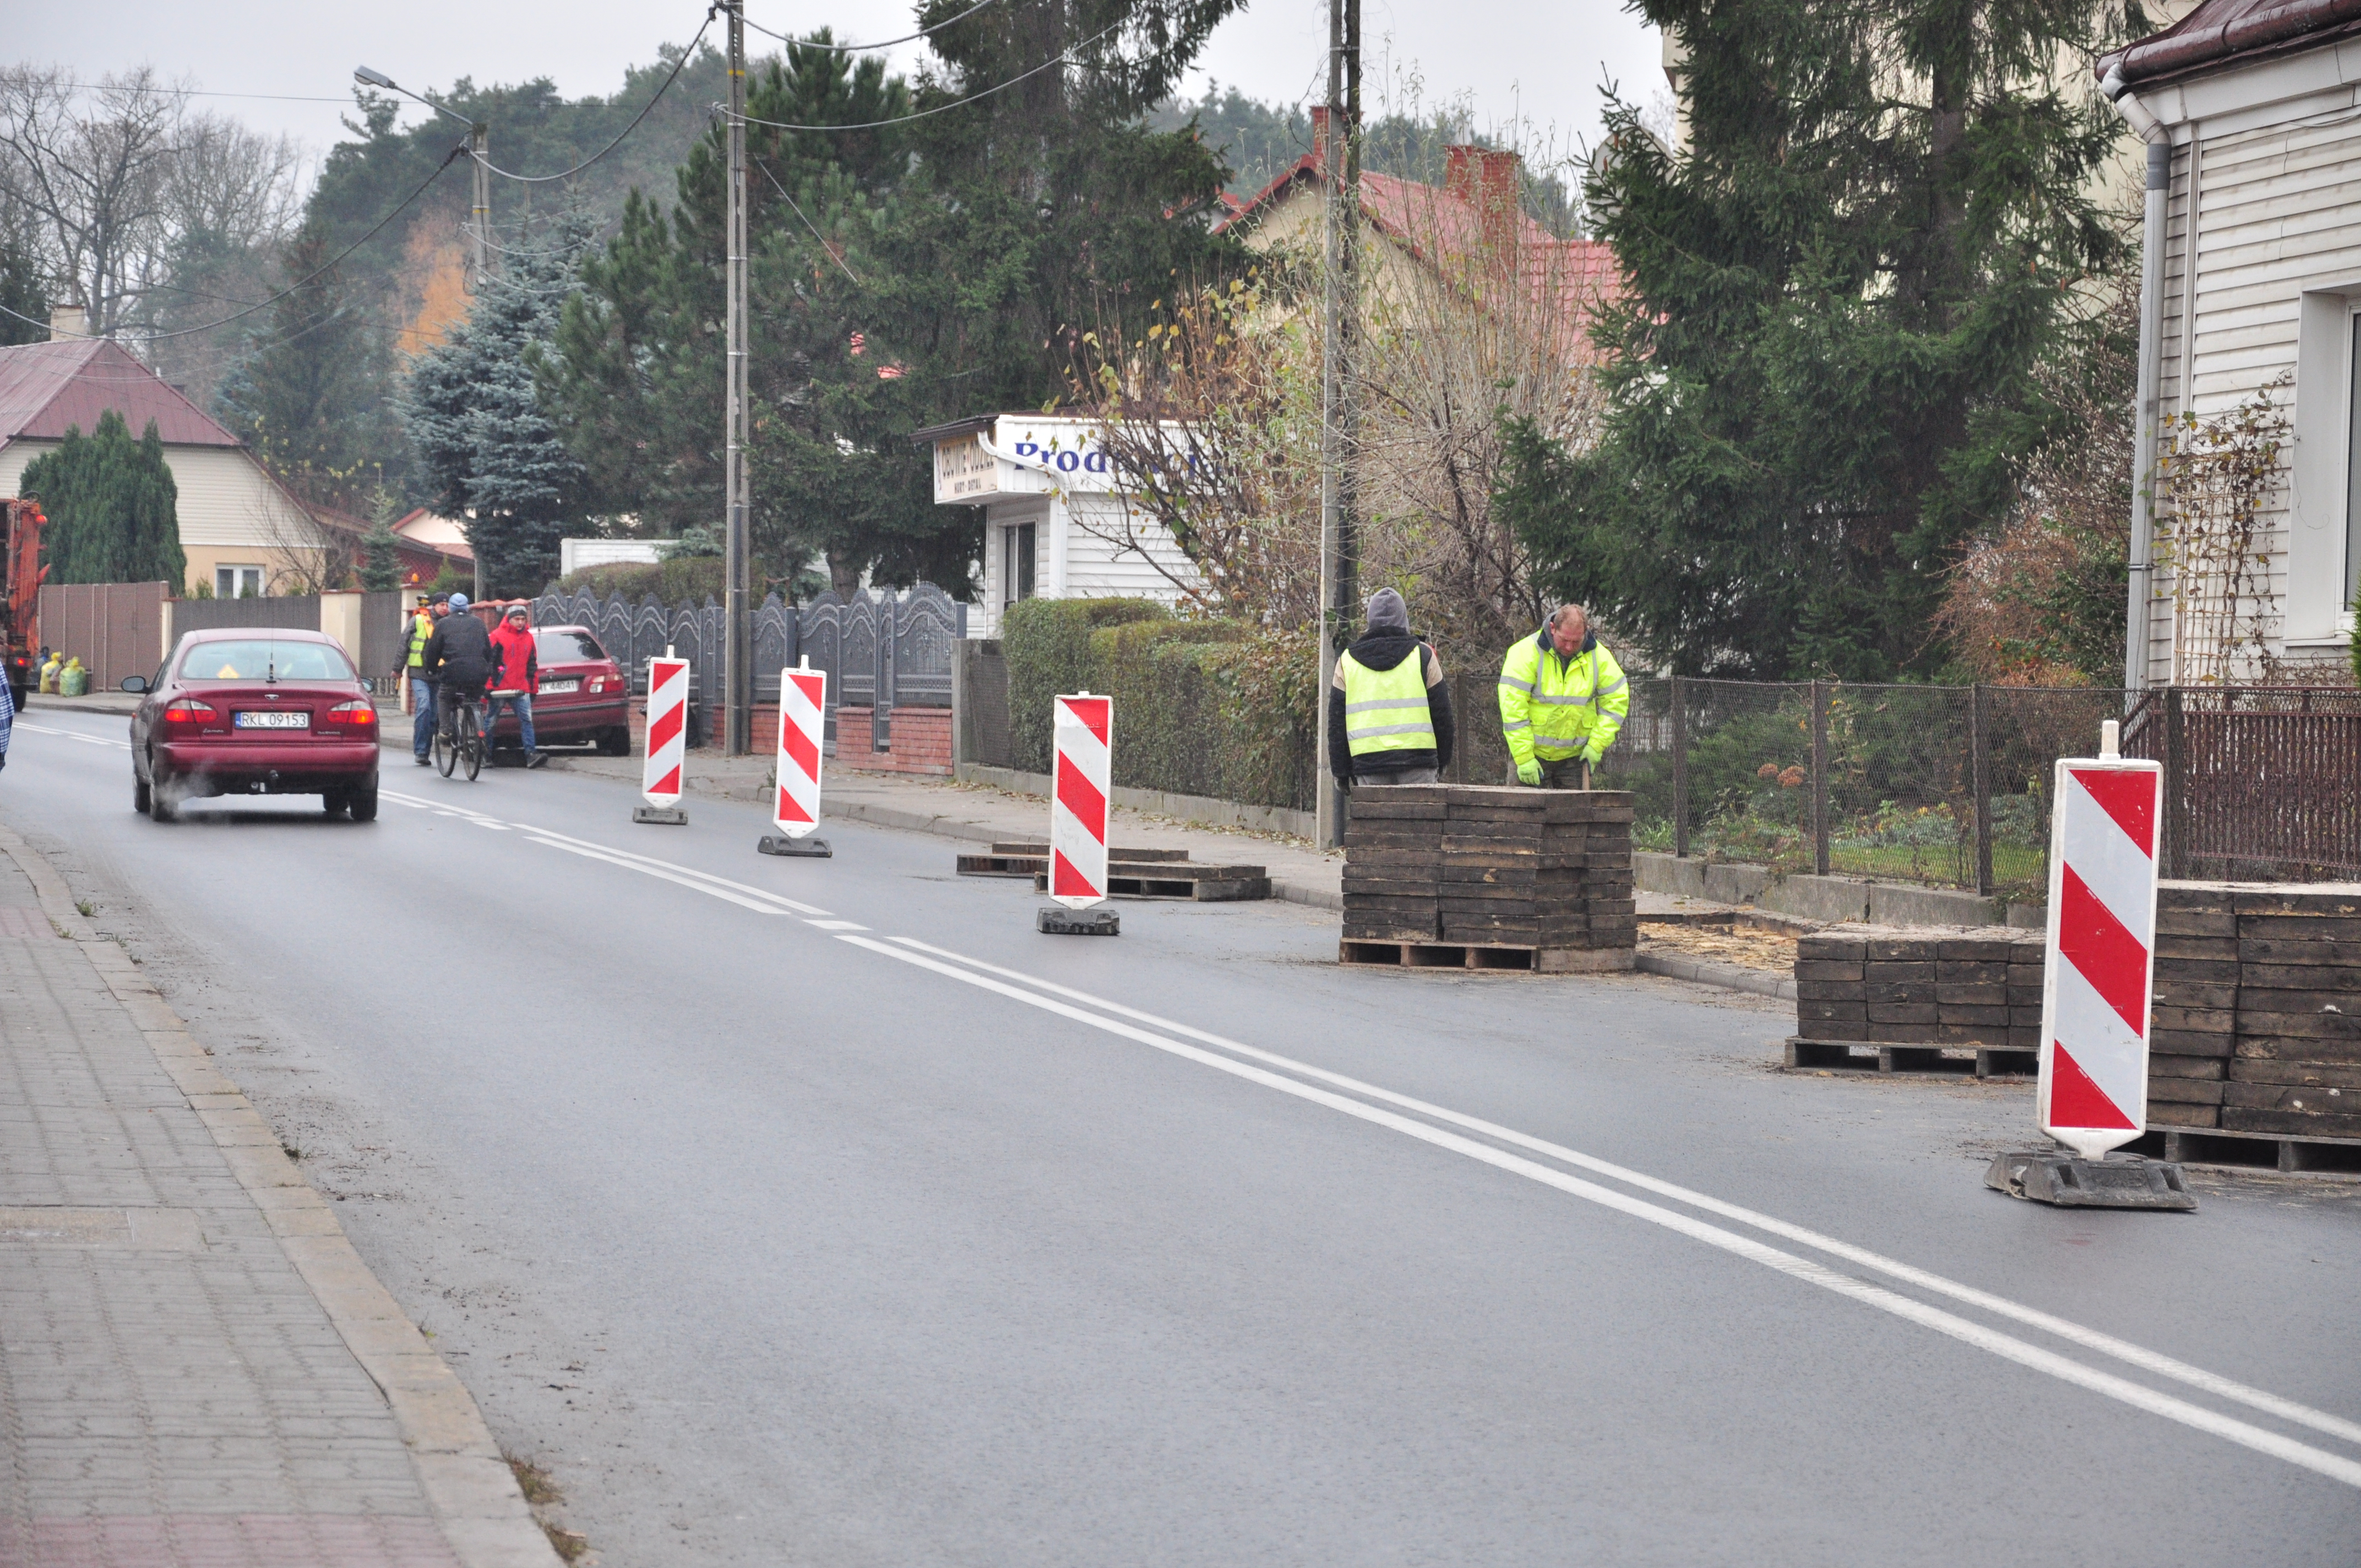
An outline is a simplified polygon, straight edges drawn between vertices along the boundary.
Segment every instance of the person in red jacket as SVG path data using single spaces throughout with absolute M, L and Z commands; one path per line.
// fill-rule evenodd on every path
M 490 634 L 493 666 L 488 684 L 489 693 L 484 726 L 488 735 L 500 716 L 503 703 L 512 706 L 518 716 L 527 768 L 543 766 L 546 760 L 536 749 L 531 701 L 537 678 L 536 640 L 531 629 L 526 606 L 511 606 L 500 626 Z

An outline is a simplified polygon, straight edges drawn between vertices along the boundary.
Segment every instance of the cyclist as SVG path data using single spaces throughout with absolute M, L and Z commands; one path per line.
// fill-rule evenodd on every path
M 438 722 L 443 734 L 456 739 L 460 733 L 456 723 L 459 710 L 481 733 L 480 707 L 493 663 L 489 632 L 470 609 L 466 594 L 452 594 L 447 615 L 436 623 L 423 652 L 422 668 L 436 685 Z
M 530 628 L 527 606 L 514 603 L 506 610 L 501 626 L 491 633 L 491 645 L 495 669 L 484 718 L 486 734 L 497 724 L 504 703 L 518 715 L 526 767 L 542 767 L 547 759 L 536 751 L 532 702 L 537 677 L 536 639 Z

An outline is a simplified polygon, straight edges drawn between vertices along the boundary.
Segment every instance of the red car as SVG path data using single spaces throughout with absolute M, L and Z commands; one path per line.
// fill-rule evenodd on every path
M 567 625 L 535 627 L 536 689 L 533 703 L 536 745 L 595 744 L 602 754 L 630 756 L 629 682 L 620 665 L 609 656 L 587 627 Z M 491 737 L 495 746 L 521 744 L 521 729 L 513 712 L 504 707 Z
M 185 798 L 232 794 L 318 794 L 329 817 L 348 813 L 355 821 L 373 821 L 379 810 L 379 737 L 376 707 L 338 641 L 315 631 L 259 628 L 197 630 L 182 636 L 152 683 L 136 675 L 124 680 L 122 689 L 145 696 L 130 722 L 135 808 L 160 822 L 171 820 Z

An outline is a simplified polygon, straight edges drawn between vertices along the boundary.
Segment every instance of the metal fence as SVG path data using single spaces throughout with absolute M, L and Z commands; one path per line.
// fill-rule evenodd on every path
M 2285 879 L 2361 874 L 2361 692 L 2270 688 L 2132 693 L 2111 689 L 1749 683 L 1634 677 L 1631 718 L 1600 770 L 1599 784 L 1635 792 L 1640 847 L 1801 872 L 1884 878 L 2039 898 L 2046 891 L 2050 794 L 2057 758 L 2095 755 L 2103 720 L 2124 720 L 2124 753 L 2160 761 L 2167 773 L 2166 874 Z M 1471 679 L 1461 700 L 1462 775 L 1488 783 L 1504 766 L 1490 696 Z
M 167 584 L 159 582 L 116 584 L 45 585 L 38 589 L 38 612 L 40 643 L 63 654 L 79 657 L 91 675 L 92 690 L 111 691 L 127 675 L 152 676 L 165 652 L 169 633 Z
M 752 616 L 753 701 L 777 702 L 780 669 L 804 659 L 828 674 L 827 735 L 836 741 L 839 707 L 870 707 L 872 730 L 856 743 L 878 751 L 887 749 L 894 707 L 950 707 L 953 654 L 965 631 L 967 608 L 935 585 L 921 583 L 905 591 L 857 591 L 849 601 L 828 590 L 801 607 L 767 594 Z M 618 594 L 603 599 L 587 590 L 572 594 L 546 592 L 532 602 L 535 625 L 584 625 L 629 673 L 634 695 L 645 695 L 648 661 L 671 648 L 692 662 L 692 708 L 701 715 L 708 692 L 718 694 L 727 617 L 717 602 L 666 607 L 651 595 L 634 605 Z

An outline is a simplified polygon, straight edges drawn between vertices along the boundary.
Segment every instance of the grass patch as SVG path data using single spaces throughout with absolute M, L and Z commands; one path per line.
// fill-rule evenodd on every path
M 544 1468 L 529 1460 L 507 1455 L 507 1462 L 527 1503 L 535 1507 L 562 1503 L 565 1497 L 562 1490 Z
M 95 911 L 95 905 L 93 901 L 85 899 L 76 900 L 75 906 L 80 914 L 86 918 L 94 916 Z

